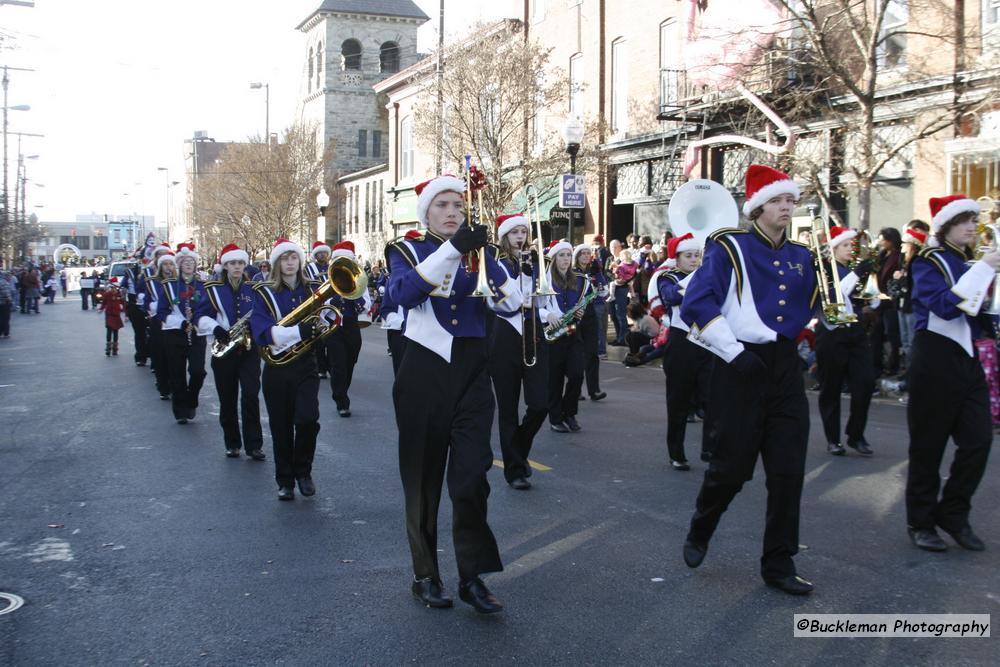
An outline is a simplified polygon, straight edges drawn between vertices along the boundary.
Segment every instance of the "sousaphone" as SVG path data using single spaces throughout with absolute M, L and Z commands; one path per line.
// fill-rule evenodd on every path
M 737 227 L 739 222 L 739 211 L 735 200 L 725 187 L 714 181 L 703 179 L 698 179 L 687 182 L 675 191 L 669 203 L 668 210 L 669 225 L 674 236 L 681 236 L 690 232 L 702 246 L 709 235 L 720 229 Z

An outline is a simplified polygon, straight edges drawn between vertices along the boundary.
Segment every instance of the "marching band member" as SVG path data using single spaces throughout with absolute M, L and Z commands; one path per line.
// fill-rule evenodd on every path
M 305 273 L 307 279 L 321 283 L 327 280 L 327 272 L 332 248 L 324 242 L 318 240 L 313 243 L 310 254 L 312 261 L 307 262 Z M 319 378 L 326 379 L 330 368 L 330 360 L 327 345 L 315 345 L 315 352 L 317 359 Z
M 839 442 L 841 390 L 846 376 L 851 394 L 850 410 L 846 426 L 847 445 L 863 456 L 872 456 L 873 451 L 863 435 L 875 382 L 868 339 L 860 323 L 832 325 L 822 315 L 816 331 L 815 353 L 819 379 L 821 386 L 818 398 L 819 409 L 827 442 L 827 451 L 832 455 L 843 456 L 846 450 Z M 852 240 L 857 234 L 855 230 L 834 226 L 830 229 L 828 245 L 834 258 L 847 314 L 854 314 L 851 298 L 862 274 L 868 271 L 862 267 L 872 264 L 867 260 L 854 271 L 846 267 L 852 256 Z
M 370 325 L 371 320 L 370 314 L 373 303 L 370 294 L 366 291 L 359 299 L 344 299 L 336 294 L 330 301 L 342 314 L 342 320 L 339 327 L 325 339 L 326 357 L 328 364 L 332 397 L 336 404 L 339 417 L 346 418 L 351 416 L 349 390 L 362 346 L 361 327 Z M 335 244 L 330 260 L 343 256 L 357 262 L 354 245 L 350 240 Z M 326 269 L 321 274 L 321 282 L 326 281 Z
M 549 417 L 551 430 L 562 433 L 581 431 L 581 427 L 576 419 L 580 394 L 585 372 L 583 344 L 579 329 L 577 328 L 549 344 Z M 550 299 L 544 316 L 548 326 L 556 327 L 564 315 L 574 310 L 593 287 L 585 276 L 572 270 L 572 247 L 567 241 L 552 241 L 547 251 L 550 262 L 550 283 L 556 295 Z M 574 314 L 577 327 L 584 314 L 583 309 Z
M 588 305 L 580 322 L 580 329 L 584 354 L 585 380 L 590 400 L 597 401 L 607 398 L 607 393 L 600 390 L 599 320 L 595 306 L 601 297 L 597 297 Z M 594 261 L 594 253 L 589 244 L 579 244 L 573 250 L 573 269 L 586 277 L 592 288 L 600 294 L 607 292 L 607 280 L 600 264 Z
M 198 257 L 193 243 L 180 243 L 177 248 L 176 259 L 178 278 L 162 281 L 157 299 L 156 317 L 160 320 L 162 328 L 164 353 L 171 394 L 173 414 L 178 423 L 185 424 L 195 418 L 199 392 L 207 374 L 204 369 L 206 344 L 205 336 L 211 333 L 211 329 L 198 329 L 198 323 L 201 316 L 211 314 L 211 307 L 205 294 L 204 284 L 196 275 Z
M 147 319 L 143 309 L 144 294 L 141 288 L 141 281 L 145 268 L 149 263 L 148 258 L 143 257 L 144 246 L 138 249 L 134 255 L 137 259 L 136 263 L 129 265 L 122 280 L 122 287 L 126 295 L 126 315 L 131 324 L 134 336 L 133 338 L 135 351 L 134 356 L 135 365 L 139 367 L 145 366 L 149 357 L 148 346 Z
M 649 288 L 650 307 L 656 314 L 662 310 L 669 318 L 669 329 L 663 366 L 666 385 L 667 431 L 666 441 L 671 466 L 674 470 L 685 471 L 691 469 L 686 457 L 684 443 L 689 415 L 696 409 L 706 407 L 714 354 L 687 339 L 689 328 L 680 316 L 686 286 L 701 262 L 701 244 L 688 233 L 668 240 L 666 269 L 655 272 Z M 702 436 L 702 461 L 710 458 L 706 445 L 709 438 Z
M 913 280 L 912 306 L 916 319 L 909 379 L 907 416 L 910 438 L 906 500 L 909 534 L 916 547 L 931 551 L 944 551 L 947 547 L 934 528 L 940 527 L 965 549 L 980 551 L 986 547 L 969 525 L 971 499 L 985 471 L 992 440 L 989 389 L 973 344 L 983 328 L 977 318 L 989 288 L 1000 268 L 1000 252 L 990 250 L 974 263 L 969 248 L 976 240 L 976 221 L 980 211 L 976 202 L 960 194 L 930 200 L 935 247 L 923 248 L 911 265 Z M 939 470 L 949 436 L 955 441 L 956 450 L 947 481 L 941 494 Z
M 507 272 L 519 282 L 524 312 L 498 313 L 499 322 L 495 325 L 490 342 L 489 373 L 492 380 L 497 403 L 499 439 L 504 463 L 503 470 L 506 481 L 513 489 L 526 490 L 532 487 L 527 478 L 532 474 L 528 459 L 534 438 L 548 414 L 548 365 L 547 344 L 541 335 L 540 308 L 531 308 L 531 294 L 535 291 L 533 276 L 539 275 L 537 259 L 525 261 L 523 255 L 529 248 L 529 222 L 522 213 L 497 216 L 498 260 Z M 526 409 L 523 421 L 518 417 L 522 385 L 524 390 Z M 525 360 L 525 349 L 534 349 L 534 365 L 527 366 Z M 523 335 L 534 337 L 534 343 L 525 343 Z M 522 331 L 522 321 L 528 332 Z
M 257 461 L 265 460 L 258 396 L 261 386 L 261 363 L 256 344 L 248 348 L 239 344 L 222 357 L 212 357 L 211 365 L 220 405 L 219 421 L 223 431 L 226 457 L 239 458 L 242 446 L 250 458 Z M 233 243 L 225 245 L 220 254 L 219 263 L 222 267 L 222 280 L 206 283 L 205 290 L 214 311 L 211 316 L 204 314 L 198 328 L 204 329 L 211 327 L 216 341 L 223 344 L 230 344 L 230 328 L 252 312 L 254 297 L 253 287 L 245 272 L 249 259 L 248 254 Z M 244 321 L 247 332 L 250 325 Z
M 320 428 L 318 396 L 319 380 L 315 354 L 308 353 L 282 367 L 265 364 L 262 376 L 262 387 L 269 420 L 279 501 L 293 500 L 296 481 L 303 496 L 313 496 L 316 490 L 311 475 L 317 437 Z M 271 277 L 269 281 L 255 284 L 250 328 L 257 346 L 271 346 L 272 352 L 278 354 L 300 342 L 321 334 L 330 323 L 323 317 L 318 323 L 304 322 L 294 326 L 279 326 L 278 322 L 310 297 L 320 283 L 308 279 L 305 274 L 305 254 L 300 245 L 285 239 L 278 239 L 270 253 Z
M 503 608 L 480 578 L 481 574 L 503 570 L 497 545 L 487 521 L 488 475 L 493 459 L 490 443 L 494 404 L 487 372 L 486 309 L 514 312 L 522 305 L 519 287 L 489 253 L 479 271 L 485 271 L 496 298 L 471 297 L 479 276 L 461 267 L 462 255 L 487 246 L 487 231 L 484 226 L 463 226 L 464 181 L 446 174 L 416 186 L 418 219 L 427 230 L 422 239 L 395 241 L 387 251 L 390 272 L 389 297 L 406 310 L 405 336 L 408 340 L 392 392 L 399 433 L 400 471 L 406 503 L 407 529 L 415 577 L 412 586 L 413 595 L 430 608 L 452 607 L 452 600 L 444 593 L 437 561 L 437 514 L 445 472 L 453 508 L 453 535 L 460 580 L 460 598 L 482 613 L 498 612 Z
M 814 587 L 797 575 L 792 557 L 798 552 L 799 511 L 809 430 L 809 412 L 795 339 L 811 318 L 816 296 L 816 280 L 809 248 L 786 237 L 800 189 L 786 174 L 762 165 L 750 165 L 746 177 L 746 199 L 742 212 L 753 222 L 750 231 L 731 229 L 717 231 L 708 238 L 702 266 L 694 273 L 683 298 L 680 315 L 690 328 L 689 339 L 719 356 L 711 374 L 708 405 L 712 456 L 704 478 L 683 550 L 686 565 L 699 567 L 722 514 L 746 481 L 751 480 L 758 455 L 763 459 L 768 493 L 761 571 L 764 582 L 789 594 L 808 594 Z
M 387 343 L 389 354 L 392 360 L 394 377 L 398 374 L 399 366 L 402 359 L 406 340 L 403 334 L 403 330 L 405 323 L 405 310 L 392 299 L 388 287 L 388 278 L 383 291 L 380 311 L 382 319 L 382 328 L 387 332 Z M 423 240 L 423 235 L 419 230 L 410 229 L 403 237 L 396 239 L 393 243 L 403 240 Z M 385 250 L 385 266 L 389 265 L 388 251 L 392 244 L 387 244 Z
M 176 279 L 176 256 L 169 246 L 164 249 L 161 245 L 157 250 L 151 267 L 144 268 L 144 275 L 140 279 L 144 295 L 143 314 L 147 319 L 148 349 L 151 369 L 154 375 L 155 386 L 162 400 L 170 400 L 170 385 L 163 339 L 162 323 L 156 316 L 159 298 L 162 294 L 162 282 Z M 151 268 L 156 272 L 150 275 L 145 274 Z

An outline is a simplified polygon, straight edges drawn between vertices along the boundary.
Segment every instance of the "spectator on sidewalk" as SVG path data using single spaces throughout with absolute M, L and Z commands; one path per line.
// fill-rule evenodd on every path
M 0 337 L 5 338 L 9 338 L 10 332 L 10 319 L 15 297 L 15 289 L 13 276 L 5 271 L 0 271 Z
M 619 256 L 617 266 L 614 270 L 614 280 L 612 290 L 614 305 L 616 340 L 609 345 L 616 346 L 623 346 L 627 344 L 625 339 L 628 332 L 627 307 L 634 293 L 633 285 L 638 268 L 638 264 L 633 260 L 631 250 L 622 250 Z
M 637 354 L 640 348 L 651 343 L 660 331 L 660 325 L 652 316 L 647 313 L 645 307 L 638 302 L 629 304 L 628 315 L 634 323 L 626 335 L 626 341 L 631 354 Z
M 41 283 L 39 271 L 35 268 L 25 273 L 22 282 L 22 288 L 24 296 L 25 309 L 21 312 L 25 314 L 32 312 L 39 314 L 39 300 L 41 293 Z

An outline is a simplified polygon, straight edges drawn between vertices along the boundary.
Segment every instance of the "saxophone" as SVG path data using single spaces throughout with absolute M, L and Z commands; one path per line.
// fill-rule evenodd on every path
M 556 325 L 550 325 L 545 328 L 543 333 L 546 341 L 551 343 L 566 335 L 571 334 L 576 331 L 576 317 L 577 313 L 582 312 L 593 300 L 597 295 L 597 291 L 592 288 L 581 296 L 576 305 L 561 317 L 559 321 Z
M 218 340 L 214 340 L 212 344 L 211 353 L 214 358 L 222 358 L 226 356 L 235 349 L 242 346 L 249 351 L 252 346 L 252 340 L 249 328 L 249 321 L 252 311 L 243 316 L 228 330 L 229 338 L 229 343 L 223 343 Z

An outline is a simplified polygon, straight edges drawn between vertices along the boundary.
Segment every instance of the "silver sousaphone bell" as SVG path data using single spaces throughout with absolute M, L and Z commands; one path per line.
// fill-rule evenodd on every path
M 739 222 L 739 211 L 735 200 L 725 187 L 717 182 L 705 179 L 698 179 L 687 182 L 675 191 L 668 204 L 668 219 L 671 231 L 676 237 L 689 233 L 703 246 L 708 236 L 720 229 L 737 227 Z

